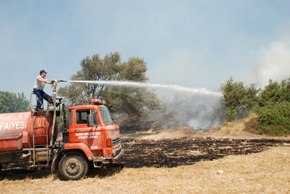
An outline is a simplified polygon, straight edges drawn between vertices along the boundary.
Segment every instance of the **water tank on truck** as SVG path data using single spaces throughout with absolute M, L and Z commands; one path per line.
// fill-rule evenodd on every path
M 53 113 L 49 111 L 48 115 L 44 114 L 39 114 L 31 115 L 31 112 L 20 112 L 18 113 L 11 113 L 1 114 L 0 119 L 0 152 L 15 151 L 20 150 L 23 148 L 32 148 L 33 143 L 37 146 L 47 145 L 51 139 L 52 133 Z M 57 125 L 55 125 L 55 129 L 57 132 Z M 33 141 L 33 132 L 34 133 L 34 143 Z M 34 132 L 31 131 L 34 130 Z

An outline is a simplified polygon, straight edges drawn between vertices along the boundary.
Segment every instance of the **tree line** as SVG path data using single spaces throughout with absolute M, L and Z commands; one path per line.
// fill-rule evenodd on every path
M 25 93 L 16 93 L 5 91 L 0 91 L 0 113 L 4 113 L 19 112 L 27 111 L 29 107 L 29 102 L 26 98 L 24 94 Z
M 255 127 L 257 128 L 258 132 L 262 134 L 277 135 L 286 135 L 290 133 L 290 76 L 289 78 L 280 82 L 269 80 L 269 83 L 262 89 L 260 89 L 254 84 L 247 86 L 244 83 L 235 81 L 231 78 L 224 83 L 221 88 L 223 95 L 223 103 L 226 108 L 226 112 L 227 120 L 231 121 L 248 116 L 249 112 L 253 112 L 257 114 L 257 118 L 254 118 L 253 122 L 257 123 Z

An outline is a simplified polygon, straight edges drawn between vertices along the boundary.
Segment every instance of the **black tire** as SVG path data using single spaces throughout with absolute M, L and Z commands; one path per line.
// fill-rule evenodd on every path
M 4 179 L 6 175 L 2 170 L 3 168 L 1 164 L 0 165 L 0 180 L 3 180 Z
M 88 172 L 88 163 L 86 159 L 85 159 L 81 156 L 77 154 L 72 154 L 68 155 L 64 155 L 60 161 L 58 167 L 59 172 L 61 176 L 64 180 L 77 180 L 82 178 L 86 176 Z

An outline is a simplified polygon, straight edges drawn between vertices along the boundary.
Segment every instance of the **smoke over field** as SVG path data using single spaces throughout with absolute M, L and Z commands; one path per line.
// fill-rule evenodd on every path
M 144 88 L 152 90 L 156 93 L 160 100 L 161 104 L 161 109 L 156 110 L 149 113 L 147 119 L 145 120 L 155 122 L 153 127 L 158 128 L 168 128 L 180 126 L 184 126 L 189 127 L 193 129 L 207 129 L 213 127 L 217 127 L 223 121 L 224 115 L 223 107 L 221 105 L 221 98 L 222 94 L 218 92 L 212 91 L 205 88 L 190 88 L 177 85 L 156 84 L 148 83 L 144 83 L 128 81 L 109 81 L 99 80 L 95 81 L 85 80 L 68 80 L 68 82 L 75 83 L 103 84 L 110 86 L 129 87 Z
M 259 54 L 257 58 L 256 76 L 255 82 L 261 87 L 262 87 L 268 84 L 269 79 L 271 79 L 277 81 L 281 81 L 281 80 L 289 78 L 290 74 L 290 43 L 286 41 L 275 41 L 266 47 L 260 50 Z
M 224 113 L 224 108 L 221 104 L 221 97 L 217 96 L 209 95 L 193 95 L 188 93 L 180 92 L 175 92 L 168 91 L 164 92 L 157 92 L 158 96 L 161 101 L 162 105 L 161 109 L 155 111 L 149 115 L 149 119 L 153 120 L 157 120 L 155 128 L 170 128 L 174 127 L 183 126 L 188 127 L 192 129 L 208 129 L 214 127 L 218 127 L 225 118 Z

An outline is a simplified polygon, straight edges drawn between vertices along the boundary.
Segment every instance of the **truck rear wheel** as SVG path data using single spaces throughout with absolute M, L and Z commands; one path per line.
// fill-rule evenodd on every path
M 5 177 L 5 175 L 3 171 L 2 172 L 2 168 L 3 168 L 1 164 L 0 165 L 0 180 L 3 180 Z
M 84 177 L 87 173 L 88 171 L 88 162 L 82 156 L 75 154 L 76 155 L 72 154 L 73 155 L 66 155 L 60 160 L 59 165 L 59 172 L 62 178 L 66 180 L 77 180 Z

